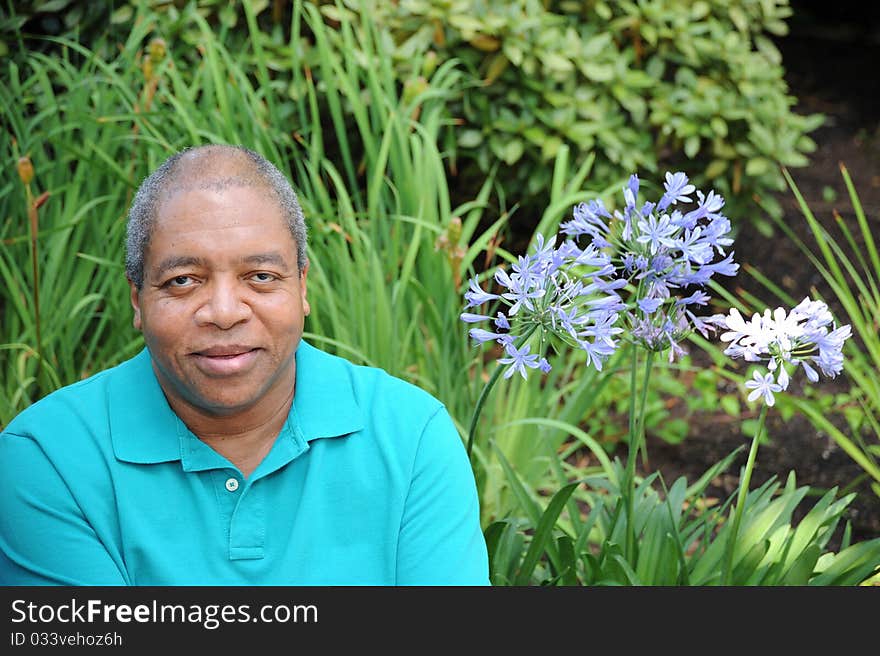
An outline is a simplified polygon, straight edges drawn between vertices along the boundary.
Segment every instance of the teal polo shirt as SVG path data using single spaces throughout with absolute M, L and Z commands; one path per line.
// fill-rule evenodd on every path
M 229 461 L 195 436 L 170 408 L 154 374 L 147 349 L 126 362 L 48 395 L 19 414 L 0 435 L 0 584 L 13 585 L 488 585 L 487 548 L 480 528 L 477 489 L 463 443 L 444 406 L 428 393 L 379 369 L 354 365 L 301 341 L 296 354 L 296 391 L 291 411 L 270 452 L 248 479 Z

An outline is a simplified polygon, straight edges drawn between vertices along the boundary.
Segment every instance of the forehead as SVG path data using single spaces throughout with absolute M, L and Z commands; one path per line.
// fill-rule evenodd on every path
M 276 249 L 295 249 L 295 242 L 281 208 L 272 191 L 266 186 L 236 186 L 221 187 L 204 186 L 178 188 L 163 197 L 157 208 L 155 220 L 151 233 L 148 255 L 153 256 L 195 249 L 245 255 L 256 247 L 271 246 Z
M 271 189 L 265 186 L 241 185 L 226 185 L 206 183 L 198 186 L 189 186 L 177 187 L 165 193 L 158 204 L 155 216 L 154 229 L 160 230 L 188 228 L 202 223 L 222 225 L 233 225 L 240 222 L 258 222 L 264 224 L 267 229 L 280 228 L 287 229 L 287 224 L 280 205 Z

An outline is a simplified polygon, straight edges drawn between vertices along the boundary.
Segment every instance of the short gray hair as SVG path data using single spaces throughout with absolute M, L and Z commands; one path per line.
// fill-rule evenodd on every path
M 286 176 L 274 165 L 261 155 L 243 146 L 216 144 L 187 148 L 171 156 L 157 169 L 143 180 L 132 201 L 127 221 L 125 267 L 127 276 L 139 291 L 144 282 L 144 261 L 161 203 L 178 190 L 192 188 L 208 188 L 222 190 L 232 186 L 266 186 L 274 195 L 296 244 L 298 270 L 302 274 L 307 262 L 307 233 L 304 216 L 296 194 Z

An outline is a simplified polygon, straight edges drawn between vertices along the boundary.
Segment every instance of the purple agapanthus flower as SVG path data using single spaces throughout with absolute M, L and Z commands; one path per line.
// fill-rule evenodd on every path
M 697 312 L 708 303 L 709 297 L 702 289 L 716 275 L 734 275 L 738 268 L 727 248 L 732 244 L 730 222 L 721 212 L 725 200 L 711 189 L 708 193 L 696 189 L 683 172 L 666 172 L 661 197 L 655 201 L 640 198 L 643 189 L 638 175 L 632 174 L 623 188 L 623 207 L 610 212 L 600 198 L 576 204 L 571 219 L 560 224 L 559 234 L 549 240 L 537 233 L 533 251 L 494 271 L 492 291 L 486 291 L 473 278 L 465 295 L 466 310 L 491 305 L 491 310 L 463 312 L 461 319 L 468 323 L 491 321 L 493 330 L 470 331 L 477 343 L 493 341 L 504 346 L 509 375 L 537 368 L 545 371 L 549 364 L 539 366 L 538 351 L 524 349 L 527 344 L 546 344 L 550 335 L 585 353 L 588 363 L 599 369 L 623 339 L 654 351 L 669 351 L 670 359 L 685 353 L 681 343 L 693 329 L 705 334 L 717 327 Z M 823 360 L 827 367 L 835 366 L 830 355 Z
M 530 353 L 530 345 L 527 343 L 518 348 L 512 344 L 508 344 L 505 350 L 507 356 L 499 359 L 499 364 L 508 364 L 510 365 L 504 374 L 505 379 L 511 377 L 514 373 L 519 372 L 524 379 L 527 379 L 526 368 L 539 368 L 539 362 L 538 361 L 539 355 Z M 542 362 L 545 362 L 542 357 Z
M 557 245 L 555 239 L 546 240 L 538 233 L 532 253 L 518 258 L 509 268 L 496 269 L 493 278 L 499 293 L 484 292 L 475 279 L 470 281 L 466 299 L 469 303 L 482 298 L 484 303 L 497 305 L 494 318 L 487 314 L 465 311 L 460 318 L 467 323 L 490 321 L 494 330 L 472 328 L 469 333 L 476 343 L 496 342 L 504 347 L 505 355 L 498 362 L 506 366 L 505 377 L 518 373 L 525 378 L 529 369 L 537 369 L 546 373 L 552 366 L 540 352 L 533 351 L 527 336 L 537 343 L 546 343 L 551 336 L 585 353 L 587 362 L 598 369 L 616 347 L 616 337 L 623 329 L 617 325 L 618 313 L 625 307 L 617 291 L 627 282 L 608 276 L 616 271 L 609 256 L 592 243 L 581 249 L 573 240 L 566 240 Z M 595 211 L 607 213 L 598 204 Z
M 666 172 L 663 185 L 664 192 L 658 201 L 640 200 L 641 186 L 637 176 L 632 174 L 623 189 L 623 209 L 610 213 L 597 204 L 575 207 L 574 218 L 561 224 L 561 231 L 575 240 L 584 240 L 610 254 L 616 270 L 613 277 L 629 281 L 632 291 L 626 301 L 628 310 L 622 314 L 628 324 L 626 333 L 633 336 L 639 345 L 654 351 L 669 350 L 670 358 L 683 353 L 680 343 L 693 329 L 705 334 L 715 328 L 698 315 L 695 308 L 706 304 L 709 297 L 702 290 L 715 275 L 733 276 L 739 268 L 726 249 L 734 242 L 728 235 L 731 229 L 730 221 L 721 213 L 725 200 L 711 189 L 708 193 L 695 189 L 684 172 Z
M 745 383 L 745 387 L 754 390 L 746 397 L 750 401 L 754 401 L 761 397 L 767 406 L 773 406 L 775 403 L 774 393 L 779 392 L 783 390 L 783 386 L 774 382 L 774 378 L 772 373 L 761 374 L 758 370 L 753 372 L 753 379 Z

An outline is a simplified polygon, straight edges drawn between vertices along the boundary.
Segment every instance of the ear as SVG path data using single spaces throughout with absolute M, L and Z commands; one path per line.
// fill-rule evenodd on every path
M 307 297 L 307 275 L 309 267 L 309 262 L 307 261 L 300 276 L 299 284 L 304 316 L 308 316 L 310 313 L 310 306 Z
M 128 282 L 130 289 L 130 300 L 134 311 L 133 318 L 133 325 L 136 330 L 141 331 L 142 329 L 142 321 L 139 297 L 139 292 L 134 283 L 130 279 Z

